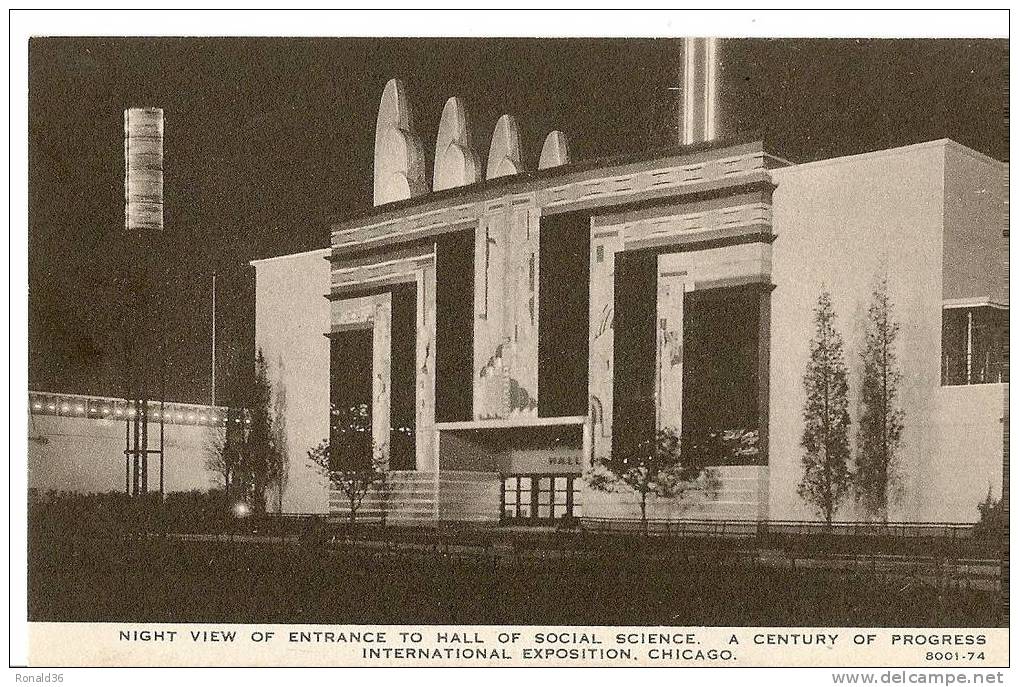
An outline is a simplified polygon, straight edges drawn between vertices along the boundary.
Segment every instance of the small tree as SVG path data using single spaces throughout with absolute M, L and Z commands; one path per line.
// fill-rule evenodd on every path
M 672 429 L 660 429 L 652 437 L 639 440 L 599 461 L 598 465 L 586 475 L 588 483 L 593 489 L 608 492 L 619 492 L 621 488 L 636 492 L 640 498 L 641 523 L 644 534 L 648 532 L 647 513 L 648 497 L 653 494 L 661 498 L 678 498 L 695 485 L 695 481 L 706 471 L 689 460 L 685 465 L 681 458 L 680 439 Z M 708 473 L 708 489 L 714 488 L 714 474 Z
M 823 289 L 814 310 L 815 334 L 811 341 L 807 369 L 803 379 L 806 397 L 803 413 L 804 428 L 801 440 L 803 475 L 798 487 L 799 496 L 813 506 L 829 527 L 840 504 L 850 487 L 848 427 L 850 423 L 848 407 L 848 384 L 842 336 L 835 327 L 835 316 L 829 292 Z
M 990 539 L 1001 538 L 1006 546 L 1008 541 L 1008 519 L 1003 499 L 995 499 L 989 485 L 985 500 L 976 506 L 981 517 L 973 527 L 973 537 L 981 539 Z
M 868 312 L 864 347 L 860 355 L 862 364 L 861 387 L 861 410 L 857 435 L 857 454 L 854 478 L 856 498 L 868 516 L 887 522 L 889 503 L 895 496 L 899 484 L 896 459 L 903 429 L 904 412 L 898 405 L 901 372 L 898 365 L 895 344 L 900 325 L 893 320 L 886 279 L 882 279 L 874 290 Z
M 222 485 L 225 494 L 229 497 L 240 487 L 240 471 L 243 460 L 243 441 L 239 440 L 228 424 L 227 426 L 218 426 L 210 428 L 203 447 L 204 467 L 216 474 L 218 483 Z M 227 424 L 233 419 L 232 414 L 228 414 Z
M 364 497 L 379 478 L 378 464 L 371 435 L 371 426 L 366 403 L 348 408 L 332 408 L 330 412 L 330 436 L 308 452 L 308 458 L 328 480 L 331 486 L 344 494 L 348 502 L 348 515 L 351 526 L 355 525 L 357 514 Z

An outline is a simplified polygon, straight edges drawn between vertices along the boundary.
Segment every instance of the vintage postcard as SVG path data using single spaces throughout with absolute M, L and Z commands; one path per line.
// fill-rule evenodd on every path
M 828 667 L 835 682 L 915 683 L 947 669 L 962 682 L 998 683 L 1009 664 L 1009 49 L 1006 14 L 964 15 L 984 32 L 926 36 L 923 13 L 896 38 L 840 34 L 853 12 L 816 17 L 812 37 L 756 36 L 742 13 L 721 14 L 709 30 L 684 29 L 683 13 L 618 16 L 652 28 L 627 35 L 602 22 L 580 36 L 567 25 L 585 14 L 471 14 L 483 31 L 439 29 L 426 12 L 415 34 L 388 33 L 385 15 L 308 15 L 312 32 L 244 31 L 244 21 L 271 22 L 274 14 L 240 13 L 226 34 L 203 27 L 201 15 L 147 14 L 121 31 L 29 30 L 22 45 L 27 79 L 27 298 L 27 369 L 27 388 L 13 388 L 12 405 L 26 408 L 27 442 L 14 503 L 27 498 L 25 539 L 25 641 L 24 676 L 71 666 L 341 666 Z M 375 26 L 350 35 L 346 18 Z

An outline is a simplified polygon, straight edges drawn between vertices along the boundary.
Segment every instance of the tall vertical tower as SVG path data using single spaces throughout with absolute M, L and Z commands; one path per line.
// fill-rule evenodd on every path
M 163 110 L 159 108 L 131 108 L 124 112 L 125 146 L 125 228 L 130 233 L 161 231 L 163 227 Z
M 692 144 L 710 141 L 716 138 L 716 124 L 717 38 L 686 38 L 684 41 L 682 78 L 683 90 L 680 129 L 682 133 L 681 140 L 683 144 Z
M 161 267 L 160 253 L 164 218 L 163 207 L 163 110 L 159 108 L 131 108 L 124 111 L 125 202 L 125 239 L 121 265 L 123 274 L 125 315 L 122 333 L 125 340 L 125 363 L 124 368 L 125 396 L 131 404 L 126 421 L 125 490 L 133 496 L 149 492 L 149 457 L 154 454 L 159 460 L 159 493 L 163 492 L 164 359 L 159 281 L 153 279 L 153 273 Z M 151 412 L 157 412 L 159 429 L 158 448 L 150 448 L 149 429 Z M 150 399 L 158 393 L 159 411 L 150 408 Z

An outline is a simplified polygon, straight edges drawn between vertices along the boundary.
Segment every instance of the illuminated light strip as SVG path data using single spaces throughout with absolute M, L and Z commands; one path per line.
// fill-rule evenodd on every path
M 137 417 L 139 410 L 133 406 L 133 402 L 115 398 L 70 394 L 54 394 L 46 392 L 30 392 L 28 396 L 29 405 L 32 411 L 47 414 L 84 417 L 93 419 L 132 418 Z M 158 401 L 149 401 L 149 421 L 158 421 L 161 417 L 172 423 L 176 410 L 176 420 L 183 424 L 198 424 L 215 425 L 229 422 L 228 413 L 229 409 L 224 407 L 187 404 L 167 404 L 164 413 Z M 243 421 L 238 417 L 237 423 Z
M 687 145 L 715 140 L 716 136 L 717 72 L 717 38 L 685 38 L 684 44 L 683 91 L 683 122 L 682 143 Z
M 715 137 L 715 116 L 716 94 L 716 60 L 717 56 L 716 47 L 717 38 L 707 38 L 706 49 L 705 106 L 705 141 L 712 141 Z
M 687 144 L 693 143 L 693 105 L 694 95 L 693 91 L 694 81 L 692 77 L 693 73 L 693 63 L 694 39 L 687 37 L 684 41 L 683 98 L 683 112 L 684 122 L 682 143 Z

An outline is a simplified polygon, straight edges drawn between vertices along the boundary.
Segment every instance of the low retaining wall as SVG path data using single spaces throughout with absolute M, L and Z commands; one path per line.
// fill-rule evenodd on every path
M 439 471 L 439 519 L 443 521 L 498 522 L 500 517 L 500 474 L 493 472 Z
M 392 471 L 389 476 L 389 489 L 386 493 L 376 485 L 366 493 L 356 514 L 359 521 L 380 522 L 385 511 L 387 523 L 408 525 L 434 523 L 438 521 L 482 522 L 497 522 L 499 518 L 499 473 L 487 472 L 453 471 L 428 472 L 420 471 Z M 330 490 L 329 513 L 336 518 L 348 518 L 350 509 L 349 500 L 343 491 L 334 487 Z
M 380 522 L 385 509 L 387 522 L 394 524 L 423 524 L 448 521 L 486 523 L 497 523 L 500 518 L 500 475 L 495 472 L 460 471 L 394 471 L 390 473 L 388 495 L 375 486 L 364 497 L 358 512 L 358 520 Z M 763 520 L 767 518 L 767 466 L 725 466 L 712 468 L 719 482 L 717 491 L 710 495 L 695 487 L 681 498 L 661 499 L 652 496 L 648 503 L 648 517 L 657 520 Z M 606 493 L 593 490 L 582 480 L 577 480 L 581 485 L 580 516 L 590 518 L 634 519 L 640 517 L 640 498 L 635 492 Z M 349 501 L 340 489 L 332 488 L 330 492 L 330 516 L 344 518 L 349 517 Z
M 767 518 L 768 489 L 768 468 L 764 466 L 720 466 L 711 468 L 720 483 L 717 492 L 708 495 L 703 488 L 693 488 L 679 498 L 659 498 L 652 495 L 648 498 L 647 515 L 650 520 L 763 520 Z M 640 498 L 638 494 L 623 487 L 623 491 L 610 493 L 593 490 L 586 482 L 581 481 L 582 516 L 586 518 L 603 518 L 632 519 L 640 517 Z
M 380 522 L 385 509 L 387 522 L 395 524 L 424 524 L 434 522 L 436 515 L 436 477 L 434 473 L 411 471 L 390 471 L 389 476 L 389 486 L 388 493 L 381 490 L 376 483 L 364 496 L 357 512 L 357 520 Z M 350 504 L 347 495 L 340 489 L 332 486 L 329 493 L 329 515 L 344 519 L 349 517 Z

